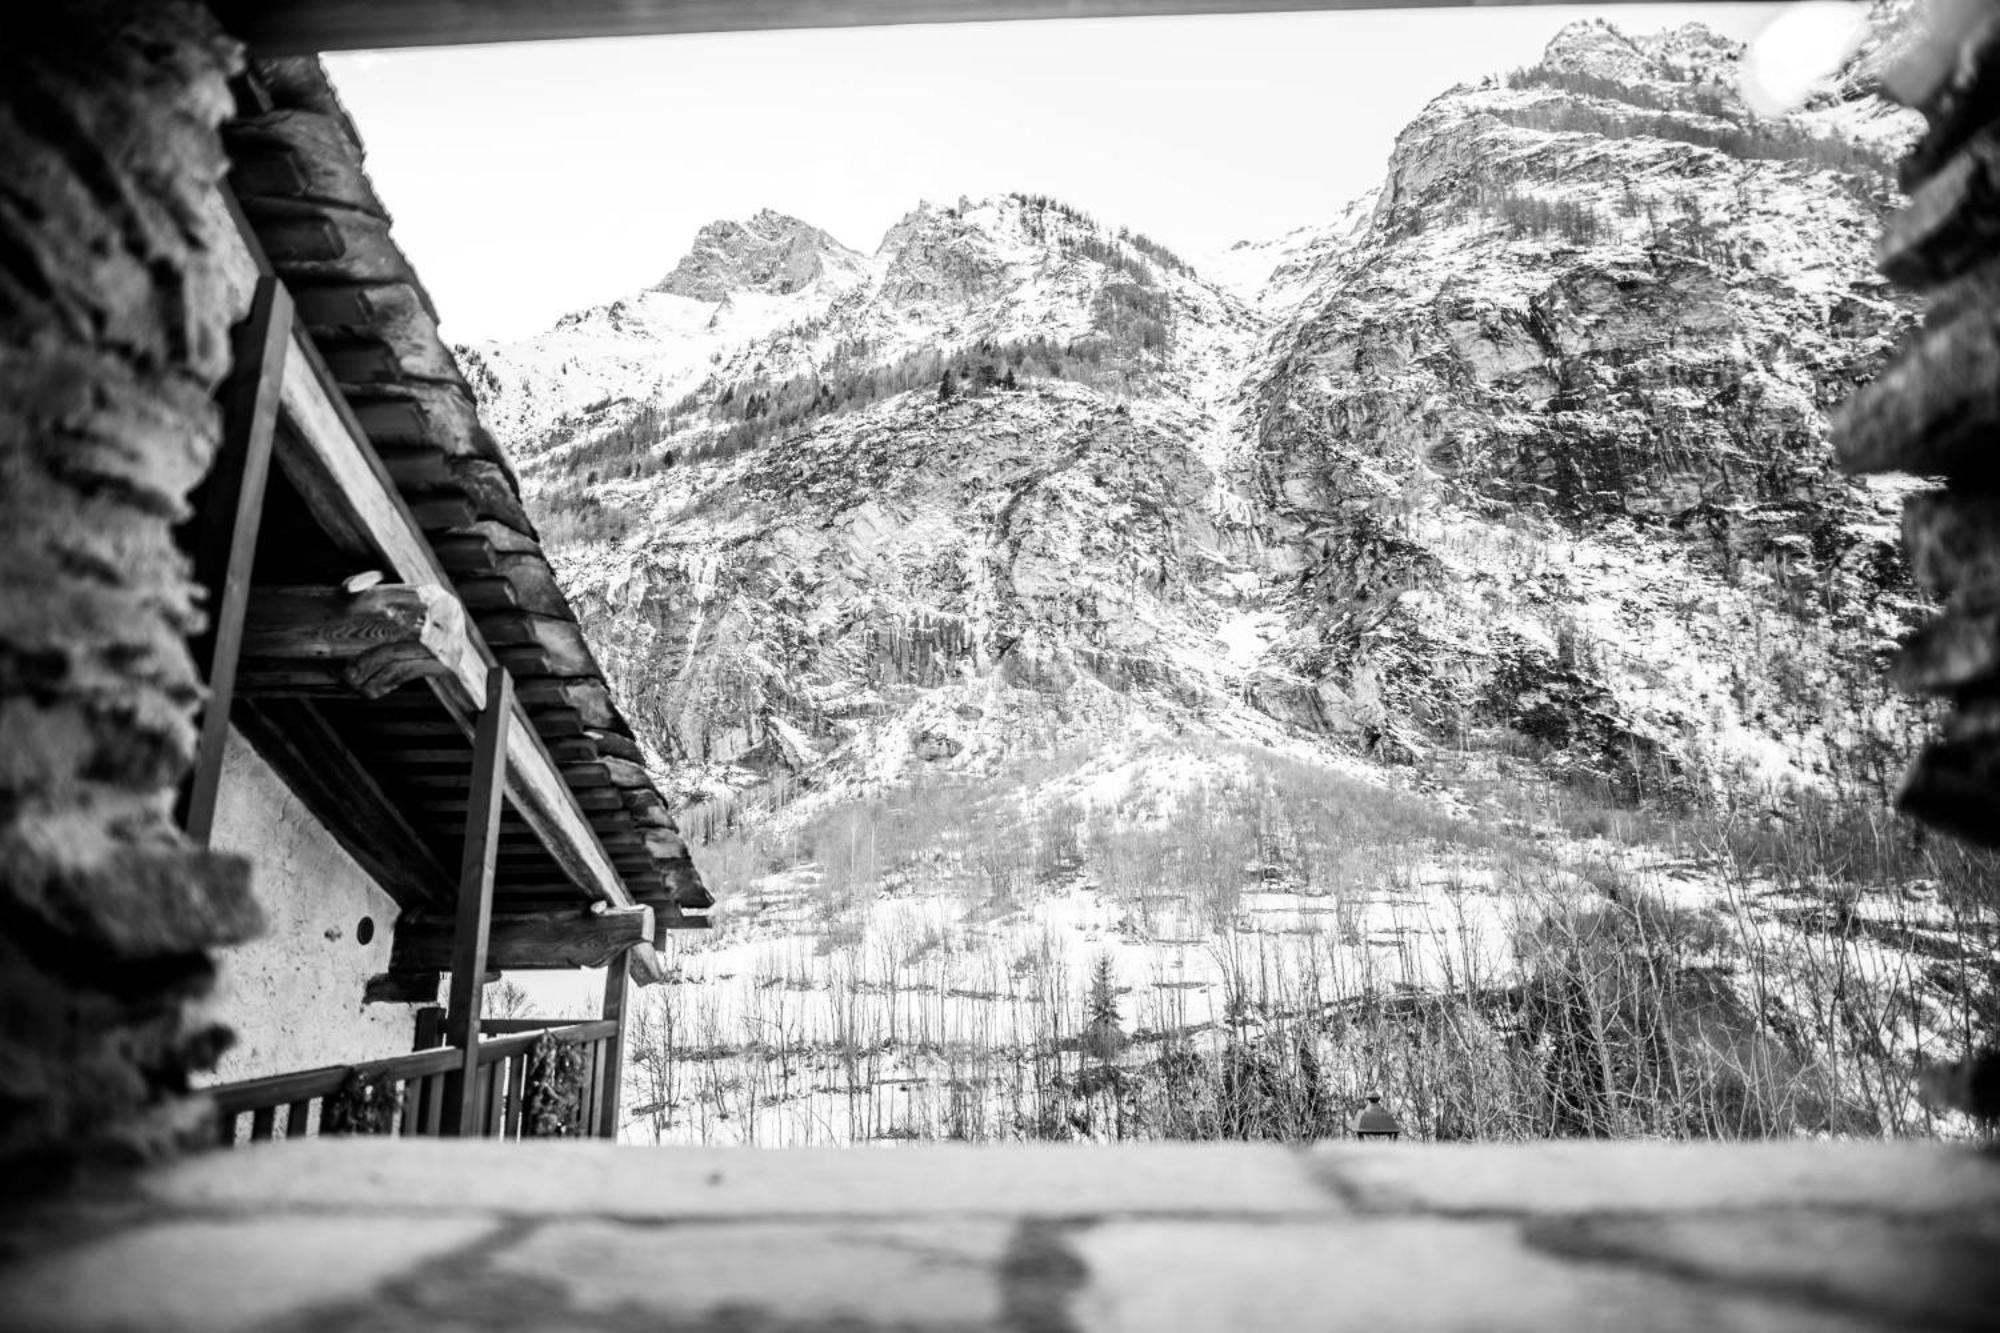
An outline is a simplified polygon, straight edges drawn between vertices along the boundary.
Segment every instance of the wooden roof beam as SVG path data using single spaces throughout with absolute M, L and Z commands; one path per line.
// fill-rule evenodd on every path
M 650 943 L 656 934 L 652 909 L 640 906 L 594 913 L 579 909 L 523 912 L 494 911 L 489 930 L 486 967 L 500 971 L 600 967 L 639 943 Z M 413 913 L 397 921 L 391 964 L 391 973 L 418 974 L 450 968 L 455 941 L 453 921 L 441 917 Z
M 258 55 L 297 55 L 323 51 L 705 32 L 991 21 L 1486 6 L 1551 0 L 566 0 L 561 5 L 535 0 L 337 0 L 217 0 L 216 9 L 231 32 L 248 43 Z
M 350 593 L 339 587 L 259 587 L 252 590 L 244 628 L 239 691 L 247 696 L 263 693 L 315 693 L 314 682 L 373 700 L 415 679 L 459 674 L 454 655 L 471 651 L 465 632 L 465 609 L 448 589 L 435 585 L 379 584 Z

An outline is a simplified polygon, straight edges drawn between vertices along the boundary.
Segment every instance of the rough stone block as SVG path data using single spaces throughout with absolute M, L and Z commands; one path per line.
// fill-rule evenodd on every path
M 822 1327 L 846 1323 L 858 1327 L 982 1328 L 997 1325 L 1004 1310 L 998 1276 L 1014 1227 L 1004 1220 L 917 1219 L 848 1225 L 753 1223 L 689 1229 L 594 1221 L 543 1226 L 519 1244 L 493 1253 L 493 1272 L 541 1283 L 554 1296 L 551 1312 L 648 1317 L 665 1326 L 716 1324 Z M 480 1278 L 474 1274 L 466 1284 L 470 1300 Z
M 1912 496 L 1906 501 L 1901 528 L 1914 580 L 1927 591 L 1969 607 L 2000 606 L 2000 496 L 1929 491 Z
M 1822 1331 L 1884 1327 L 1785 1300 L 1707 1287 L 1628 1267 L 1565 1261 L 1528 1247 L 1514 1225 L 1436 1219 L 1377 1219 L 1342 1224 L 1120 1222 L 1078 1233 L 1069 1242 L 1089 1276 L 1071 1311 L 1073 1322 L 1088 1333 L 1149 1333 L 1163 1329 L 1216 1329 L 1242 1333 L 1319 1328 L 1540 1333 L 1559 1329 Z
M 494 1220 L 475 1217 L 402 1218 L 294 1215 L 214 1220 L 168 1220 L 100 1240 L 0 1274 L 0 1307 L 10 1328 L 22 1333 L 112 1329 L 187 1330 L 191 1333 L 223 1333 L 306 1316 L 317 1308 L 369 1300 L 380 1285 L 452 1251 L 474 1244 L 496 1228 Z
M 1538 1245 L 1588 1261 L 1619 1261 L 1680 1275 L 1686 1285 L 1706 1284 L 1789 1292 L 1798 1298 L 1831 1308 L 1868 1312 L 1898 1327 L 1939 1329 L 1984 1327 L 2000 1306 L 2000 1211 L 1927 1218 L 1882 1217 L 1862 1212 L 1796 1212 L 1714 1216 L 1588 1218 L 1534 1229 Z
M 2000 1161 L 1965 1148 L 1919 1143 L 1617 1143 L 1568 1142 L 1531 1145 L 1335 1145 L 1316 1150 L 1312 1157 L 1323 1181 L 1363 1211 L 1533 1215 L 1619 1210 L 1638 1202 L 1655 1212 L 1736 1208 L 1839 1207 L 1866 1204 L 1917 1213 L 2000 1206 Z
M 250 890 L 250 868 L 246 857 L 175 845 L 125 846 L 106 833 L 95 810 L 27 818 L 0 834 L 0 860 L 6 863 L 4 881 L 14 901 L 63 936 L 107 953 L 110 959 L 134 961 L 186 955 L 255 938 L 264 920 Z
M 1885 373 L 1847 399 L 1829 428 L 1840 466 L 1852 472 L 1906 471 L 1918 474 L 1974 478 L 1991 475 L 1995 469 L 1988 440 L 2000 422 L 2000 313 L 1983 301 L 1962 311 L 1956 319 L 1923 329 Z
M 203 1208 L 259 1205 L 386 1206 L 415 1210 L 467 1208 L 512 1209 L 558 1216 L 609 1215 L 636 1219 L 782 1217 L 890 1218 L 944 1212 L 959 1216 L 1098 1216 L 1127 1214 L 1338 1213 L 1341 1204 L 1314 1185 L 1296 1153 L 1279 1147 L 1239 1145 L 1138 1145 L 1100 1148 L 1028 1146 L 946 1147 L 875 1152 L 763 1151 L 681 1148 L 639 1154 L 607 1144 L 573 1144 L 554 1151 L 523 1152 L 519 1145 L 452 1141 L 348 1143 L 312 1140 L 176 1165 L 146 1178 L 142 1188 L 161 1202 Z

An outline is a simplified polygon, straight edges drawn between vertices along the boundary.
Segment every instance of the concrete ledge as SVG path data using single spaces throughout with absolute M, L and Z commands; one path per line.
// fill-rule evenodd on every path
M 619 1148 L 613 1145 L 332 1139 L 225 1152 L 137 1176 L 13 1221 L 1 1234 L 0 1321 L 10 1330 L 429 1330 L 448 1329 L 951 1330 L 1632 1329 L 1855 1330 L 1989 1328 L 2000 1302 L 2000 1160 L 1964 1148 L 1898 1144 L 1644 1144 L 1024 1147 L 912 1147 L 783 1151 Z

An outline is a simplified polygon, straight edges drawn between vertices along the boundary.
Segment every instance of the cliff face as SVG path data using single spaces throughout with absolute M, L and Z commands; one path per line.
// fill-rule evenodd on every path
M 1893 196 L 1885 157 L 1837 133 L 1843 107 L 1823 107 L 1810 127 L 1752 120 L 1726 80 L 1737 51 L 1697 28 L 1637 40 L 1584 23 L 1557 37 L 1539 68 L 1441 96 L 1400 135 L 1379 200 L 1265 351 L 1251 379 L 1254 491 L 1296 580 L 1284 593 L 1285 634 L 1273 656 L 1299 678 L 1293 710 L 1341 730 L 1376 710 L 1424 737 L 1498 724 L 1533 739 L 1557 765 L 1593 772 L 1628 794 L 1701 779 L 1822 779 L 1901 725 L 1875 701 L 1876 652 L 1911 613 L 1895 548 L 1893 495 L 1834 474 L 1824 436 L 1827 409 L 1876 372 L 1913 313 L 1871 270 L 1870 239 Z M 1850 119 L 1879 117 L 1871 98 L 1853 103 Z
M 1903 734 L 1908 714 L 1877 696 L 1878 652 L 1914 612 L 1892 542 L 1894 494 L 1833 473 L 1823 427 L 1827 408 L 1876 369 L 1913 316 L 1871 271 L 1869 242 L 1894 195 L 1881 142 L 1898 125 L 1857 72 L 1797 120 L 1757 121 L 1733 92 L 1737 48 L 1696 26 L 1639 39 L 1590 22 L 1559 34 L 1539 67 L 1442 94 L 1399 137 L 1380 190 L 1326 228 L 1231 252 L 1218 286 L 1139 234 L 1112 231 L 1051 200 L 1021 196 L 916 208 L 865 259 L 807 224 L 773 214 L 709 227 L 663 285 L 525 342 L 468 356 L 499 432 L 509 437 L 604 658 L 658 751 L 691 792 L 882 784 L 929 763 L 963 770 L 1027 748 L 1100 737 L 1207 732 L 1408 758 L 1440 745 L 1525 749 L 1552 772 L 1595 777 L 1625 797 L 1728 784 L 1843 780 Z

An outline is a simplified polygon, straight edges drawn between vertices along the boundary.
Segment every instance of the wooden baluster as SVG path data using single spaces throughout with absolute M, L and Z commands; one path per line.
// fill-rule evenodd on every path
M 402 1087 L 402 1111 L 399 1130 L 402 1137 L 412 1137 L 421 1133 L 422 1114 L 426 1083 L 422 1078 L 404 1080 Z
M 524 1052 L 513 1059 L 511 1063 L 505 1123 L 503 1127 L 503 1138 L 516 1139 L 521 1136 L 522 1115 L 526 1084 L 527 1070 L 530 1057 Z
M 482 1126 L 482 1136 L 489 1138 L 499 1138 L 504 1117 L 507 1082 L 507 1067 L 511 1060 L 500 1061 L 486 1067 L 483 1072 L 485 1085 L 484 1118 Z
M 268 1106 L 254 1109 L 252 1113 L 251 1138 L 253 1142 L 262 1142 L 272 1140 L 274 1132 L 276 1108 Z
M 313 1109 L 313 1099 L 307 1098 L 294 1101 L 288 1105 L 284 1136 L 288 1139 L 303 1138 L 312 1134 L 311 1114 Z
M 420 1131 L 424 1136 L 434 1137 L 442 1135 L 447 1121 L 447 1110 L 451 1097 L 450 1079 L 454 1076 L 447 1074 L 433 1074 L 424 1076 L 424 1112 Z
M 225 1148 L 235 1146 L 240 1115 L 235 1113 L 218 1115 L 217 1119 L 218 1135 L 218 1145 Z
M 461 1064 L 446 1082 L 444 1133 L 469 1137 L 478 1134 L 479 1116 L 476 1093 L 482 993 L 486 970 L 498 842 L 505 790 L 507 730 L 515 702 L 512 675 L 496 666 L 488 671 L 486 704 L 479 717 L 474 740 L 474 758 L 459 879 L 450 1003 L 446 1020 L 447 1042 L 461 1051 Z

